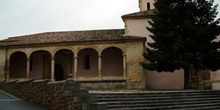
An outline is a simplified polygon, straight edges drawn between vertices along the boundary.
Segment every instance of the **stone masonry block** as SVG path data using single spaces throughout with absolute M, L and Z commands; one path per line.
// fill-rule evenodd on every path
M 90 97 L 80 97 L 80 103 L 84 103 L 89 104 L 96 103 L 97 101 L 97 97 L 93 96 L 88 96 Z
M 67 79 L 66 82 L 66 84 L 76 84 L 76 82 L 75 81 L 71 79 Z
M 79 90 L 80 88 L 80 84 L 74 83 L 76 84 L 68 84 L 68 83 L 64 85 L 64 90 Z
M 81 97 L 85 97 L 89 96 L 89 94 L 88 90 L 65 90 L 63 94 L 65 96 L 72 96 Z
M 89 104 L 89 110 L 107 110 L 107 104 L 105 103 L 96 103 L 92 104 Z

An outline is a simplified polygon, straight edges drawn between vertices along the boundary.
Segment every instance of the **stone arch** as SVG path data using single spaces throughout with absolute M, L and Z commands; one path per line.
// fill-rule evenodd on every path
M 51 53 L 49 51 L 45 50 L 37 50 L 33 51 L 30 55 L 30 59 L 29 57 L 30 65 L 29 63 L 30 67 L 29 67 L 30 69 L 30 78 L 35 79 L 50 79 L 51 73 L 50 75 L 51 71 Z
M 11 54 L 10 55 L 9 73 L 9 77 L 12 79 L 22 78 L 26 78 L 27 68 L 27 56 L 24 52 L 18 51 L 16 52 L 15 52 Z
M 66 49 L 59 49 L 61 50 L 57 50 L 55 54 L 55 67 L 57 63 L 58 64 L 62 65 L 63 71 L 63 76 L 64 74 L 63 78 L 66 79 L 68 76 L 68 74 L 73 73 L 74 69 L 74 52 L 73 54 L 72 50 Z M 57 73 L 56 70 L 56 66 L 55 69 L 55 73 Z
M 24 53 L 28 58 L 28 55 L 26 51 L 24 50 L 10 50 L 8 53 L 8 58 L 6 59 L 10 59 L 10 56 L 13 54 L 17 52 L 21 52 Z
M 30 57 L 32 53 L 40 51 L 43 51 L 48 52 L 52 57 L 52 51 L 50 49 L 46 49 L 43 48 L 39 49 L 34 49 L 30 51 L 30 55 L 29 55 Z M 27 54 L 27 56 L 28 56 L 28 55 Z
M 60 48 L 56 48 L 52 53 L 52 55 L 55 55 L 58 51 L 63 50 L 70 50 L 74 55 L 76 53 L 74 48 L 68 47 L 58 47 Z
M 107 47 L 109 48 L 105 48 L 102 52 L 102 76 L 123 76 L 123 50 L 119 49 L 121 48 L 113 47 Z
M 78 76 L 84 76 L 97 77 L 98 75 L 98 54 L 97 50 L 96 50 L 92 48 L 85 48 L 81 50 L 78 53 Z
M 89 47 L 79 48 L 77 51 L 77 56 L 78 54 L 81 50 L 88 49 L 92 49 L 99 53 L 102 51 L 100 50 L 96 47 L 95 46 L 91 46 Z
M 100 53 L 103 53 L 104 50 L 108 48 L 116 48 L 120 49 L 123 53 L 123 54 L 127 53 L 125 52 L 125 48 L 123 46 L 119 45 L 116 45 L 112 46 L 107 46 L 103 47 Z

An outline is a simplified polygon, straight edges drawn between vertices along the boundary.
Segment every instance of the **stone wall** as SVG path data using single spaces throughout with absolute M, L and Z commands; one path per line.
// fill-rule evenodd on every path
M 2 82 L 0 85 L 0 89 L 2 89 L 7 92 L 14 95 L 27 101 L 30 101 L 44 106 L 51 110 L 81 110 L 81 105 L 77 103 L 74 103 L 73 97 L 68 97 L 63 95 L 64 89 L 63 90 L 65 82 L 50 82 L 47 80 L 43 80 L 39 81 L 35 80 L 29 80 L 27 81 L 20 81 L 6 82 Z
M 6 49 L 4 48 L 0 48 L 0 81 L 3 81 L 5 78 L 5 73 L 6 67 L 5 62 L 6 64 Z
M 210 80 L 210 71 L 208 70 L 202 70 L 198 71 L 194 70 L 191 70 L 190 73 L 190 77 L 189 81 L 190 85 L 190 89 L 212 89 L 212 85 L 211 83 L 203 82 L 206 81 Z
M 80 84 L 82 89 L 97 90 L 115 90 L 126 89 L 126 80 L 104 80 L 100 81 L 78 81 L 76 82 Z

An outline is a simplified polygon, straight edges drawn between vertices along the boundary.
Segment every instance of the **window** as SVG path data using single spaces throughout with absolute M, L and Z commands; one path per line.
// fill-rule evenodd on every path
M 147 10 L 150 10 L 150 3 L 148 1 L 147 6 Z
M 30 57 L 30 63 L 29 68 L 31 72 L 33 69 L 33 57 Z
M 84 60 L 84 69 L 89 70 L 90 68 L 90 58 L 89 54 L 86 54 Z

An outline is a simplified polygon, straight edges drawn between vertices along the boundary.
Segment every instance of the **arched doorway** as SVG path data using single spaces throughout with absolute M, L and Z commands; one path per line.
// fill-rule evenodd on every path
M 65 80 L 64 79 L 64 70 L 62 65 L 60 64 L 55 64 L 55 81 Z
M 67 79 L 68 78 L 68 74 L 72 73 L 74 70 L 73 66 L 74 67 L 73 63 L 74 65 L 73 61 L 74 63 L 74 57 L 73 59 L 74 54 L 71 50 L 65 49 L 60 49 L 62 50 L 58 50 L 55 54 L 55 64 L 62 64 L 61 67 L 62 65 L 63 75 L 63 79 Z M 59 70 L 59 67 L 58 68 Z

